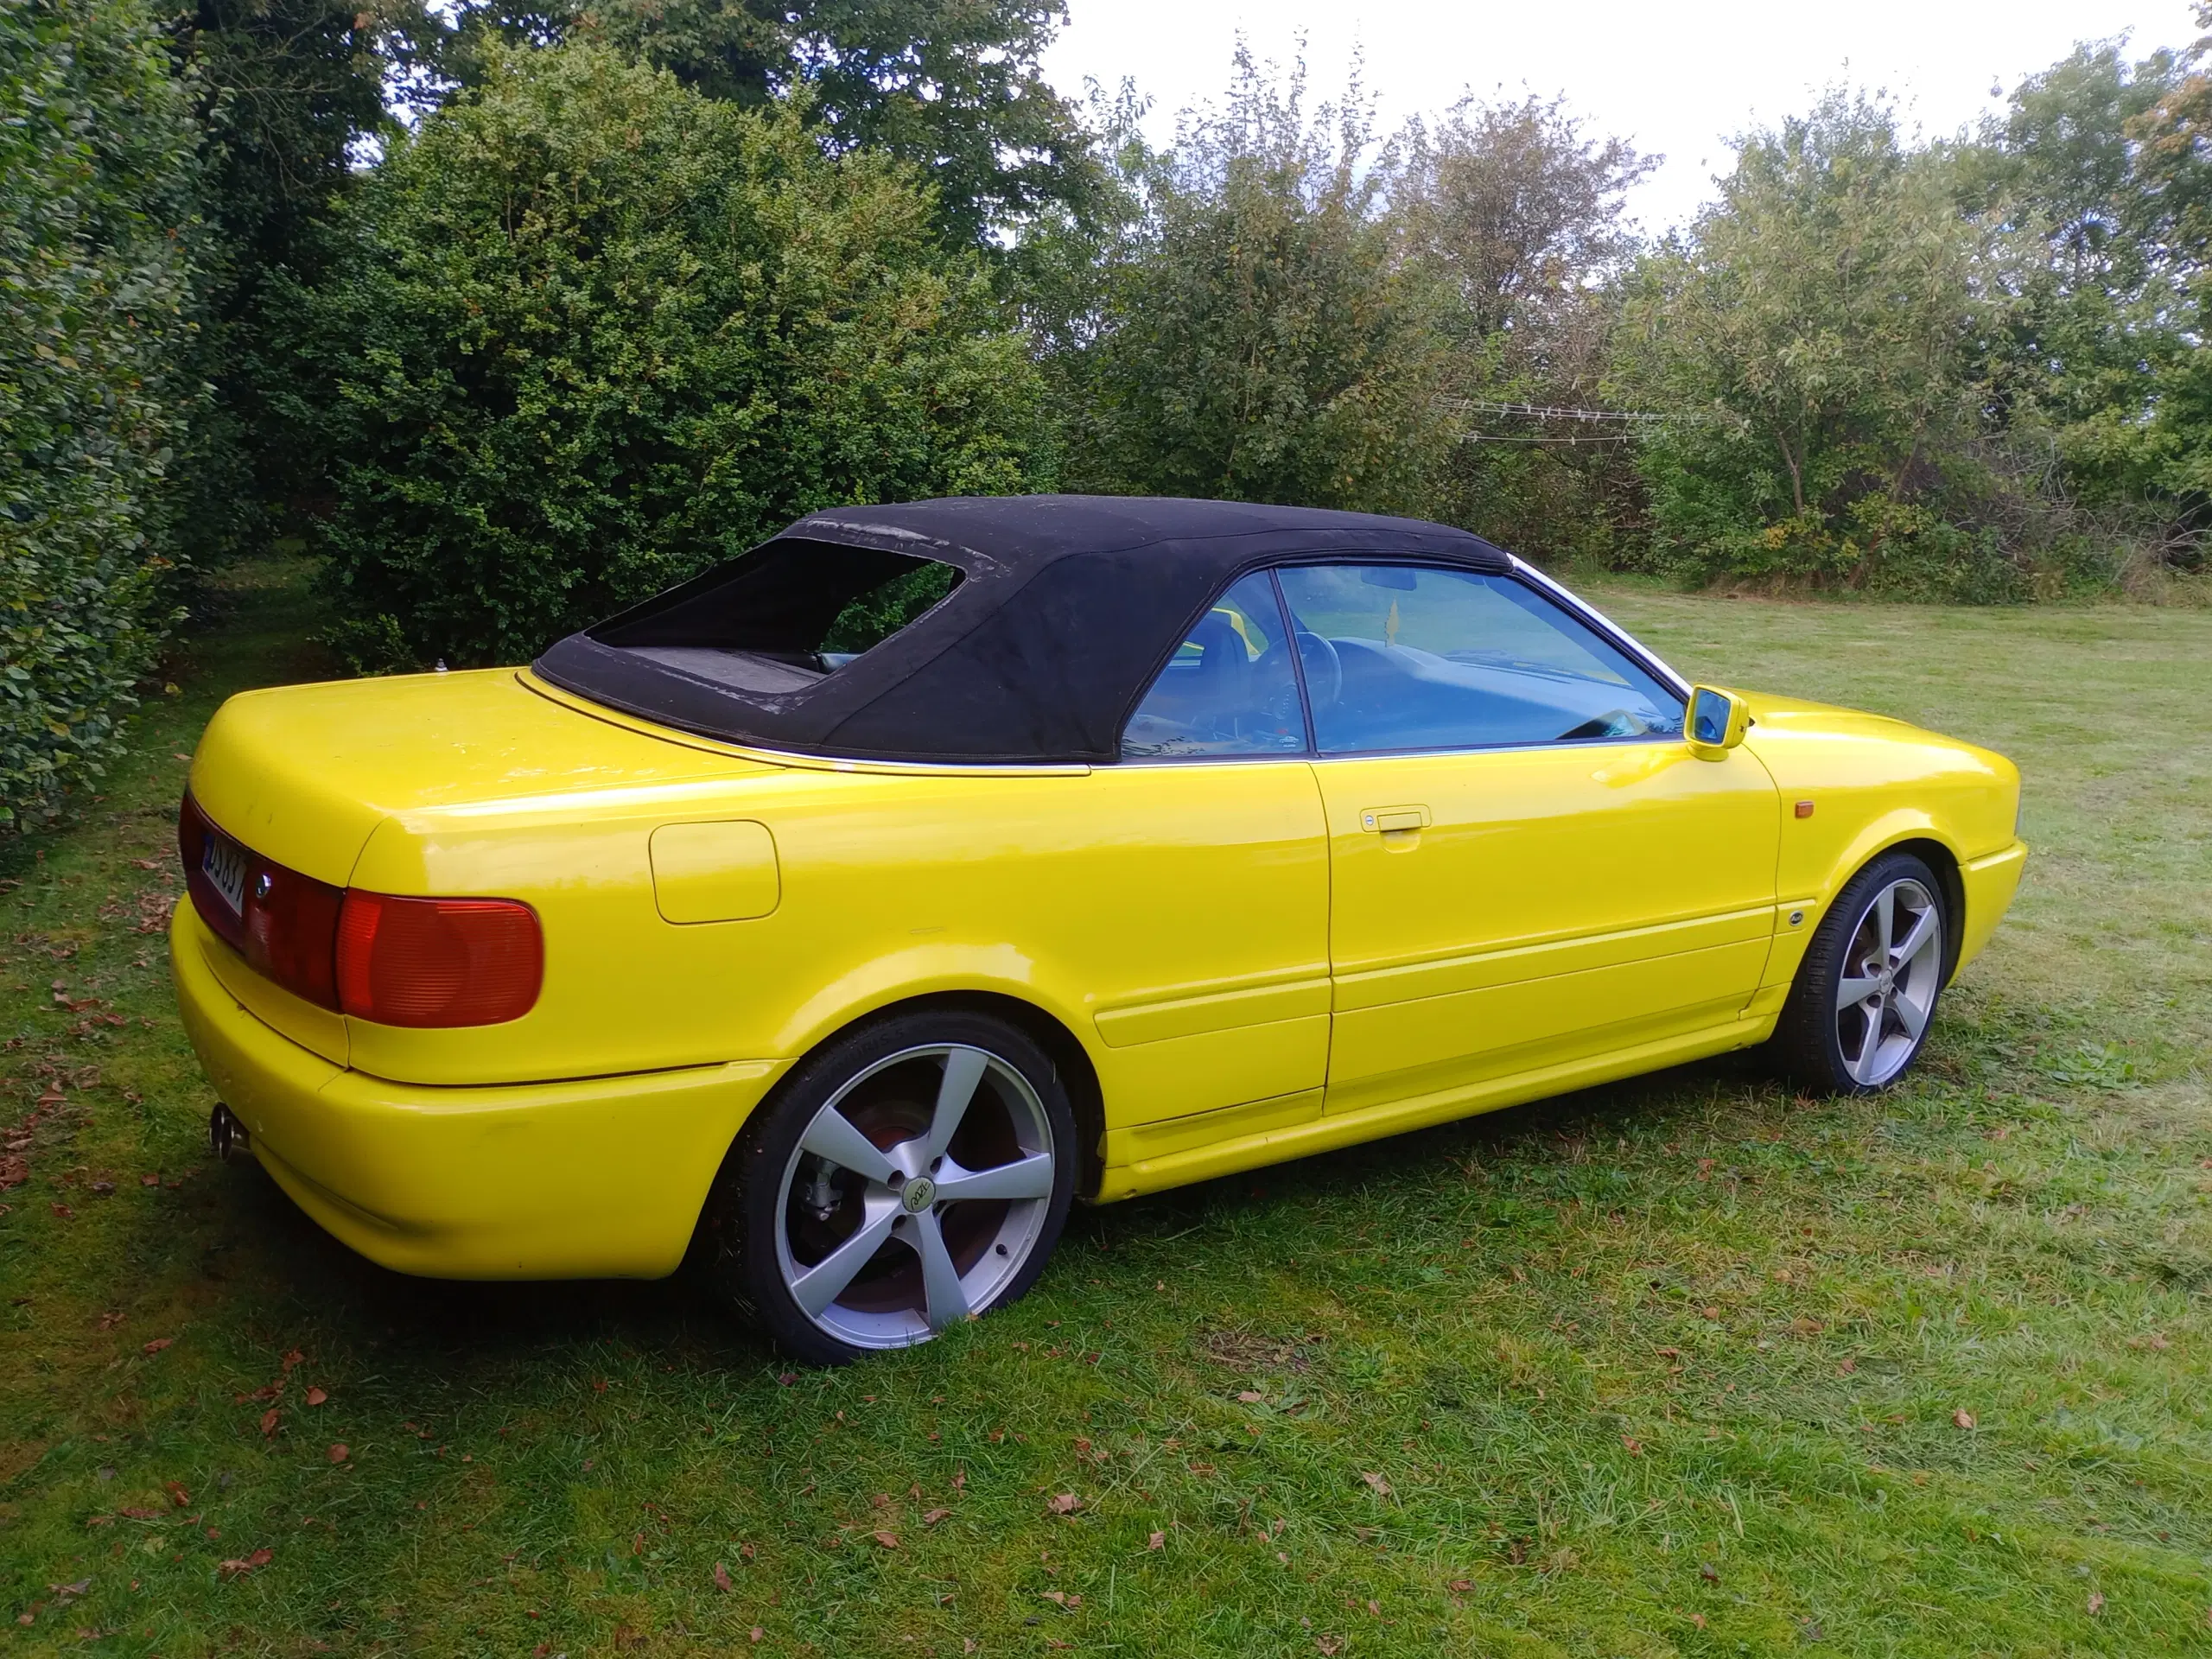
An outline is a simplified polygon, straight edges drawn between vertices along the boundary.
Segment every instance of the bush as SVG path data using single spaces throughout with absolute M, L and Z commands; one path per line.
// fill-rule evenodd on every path
M 329 277 L 291 299 L 309 369 L 296 423 L 327 442 L 336 501 L 317 533 L 343 623 L 338 642 L 367 668 L 524 659 L 558 636 L 741 550 L 800 513 L 842 503 L 1032 488 L 1047 472 L 1037 378 L 1020 336 L 1003 327 L 976 255 L 947 251 L 931 231 L 929 197 L 901 165 L 868 154 L 827 159 L 791 105 L 751 111 L 709 99 L 586 41 L 544 51 L 493 52 L 484 83 L 404 138 L 338 215 Z
M 165 38 L 136 0 L 0 0 L 0 823 L 17 825 L 47 813 L 63 788 L 99 772 L 118 745 L 120 719 L 162 639 L 163 575 L 175 528 L 168 475 L 206 394 L 185 372 L 192 346 L 192 137 L 181 88 L 173 77 Z
M 1279 83 L 1241 48 L 1228 106 L 1185 119 L 1173 156 L 1156 159 L 1135 182 L 1144 200 L 1124 238 L 1109 251 L 1093 329 L 1060 363 L 1071 384 L 1071 468 L 1086 486 L 1115 493 L 1186 495 L 1422 514 L 1434 511 L 1433 483 L 1449 442 L 1448 422 L 1438 407 L 1446 343 L 1438 327 L 1444 296 L 1402 258 L 1383 194 L 1392 158 L 1376 155 L 1357 101 L 1306 111 L 1302 68 Z

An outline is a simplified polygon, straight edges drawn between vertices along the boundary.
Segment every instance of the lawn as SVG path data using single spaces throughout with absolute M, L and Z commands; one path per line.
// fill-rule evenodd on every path
M 1707 1064 L 1242 1179 L 1079 1214 L 1036 1294 L 928 1347 L 832 1374 L 796 1370 L 675 1283 L 485 1287 L 406 1281 L 355 1259 L 308 1224 L 257 1168 L 211 1163 L 202 1137 L 211 1098 L 172 1016 L 161 923 L 177 891 L 173 814 L 194 734 L 228 691 L 320 671 L 296 570 L 244 569 L 139 724 L 135 750 L 71 828 L 0 850 L 6 1141 L 0 1243 L 0 1654 L 600 1654 L 1888 1655 L 2212 1654 L 2212 613 L 2116 607 L 1976 611 L 1690 598 L 1623 588 L 1598 597 L 1690 673 L 1879 709 L 1997 746 L 2023 764 L 2033 859 L 2015 915 L 1949 995 L 1917 1077 L 1876 1101 L 1795 1100 L 1745 1058 Z

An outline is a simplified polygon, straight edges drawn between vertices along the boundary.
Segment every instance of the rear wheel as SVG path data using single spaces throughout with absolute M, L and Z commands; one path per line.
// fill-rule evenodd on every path
M 1926 862 L 1907 853 L 1880 855 L 1849 882 L 1819 925 L 1799 970 L 1774 1038 L 1777 1055 L 1793 1080 L 1818 1092 L 1848 1095 L 1872 1093 L 1895 1082 L 1916 1058 L 1927 1039 L 1948 968 L 1948 921 L 1941 884 Z
M 953 1009 L 902 1014 L 847 1034 L 810 1058 L 748 1124 L 719 1176 L 709 1212 L 710 1276 L 794 1357 L 824 1365 L 927 1340 L 944 1328 L 1017 1299 L 1035 1281 L 1061 1231 L 1072 1197 L 1077 1132 L 1067 1096 L 1047 1056 L 1019 1029 L 988 1016 Z

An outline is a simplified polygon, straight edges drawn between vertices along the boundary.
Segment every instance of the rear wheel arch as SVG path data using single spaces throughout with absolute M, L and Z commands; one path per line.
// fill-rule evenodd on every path
M 869 1026 L 934 1009 L 982 1014 L 1011 1025 L 1037 1044 L 1052 1061 L 1069 1095 L 1078 1128 L 1077 1198 L 1095 1197 L 1103 1171 L 1101 1145 L 1104 1129 L 1103 1091 L 1097 1071 L 1082 1042 L 1063 1020 L 1039 1004 L 1002 992 L 982 990 L 947 990 L 919 994 L 874 1006 L 820 1033 L 785 1070 L 785 1081 L 801 1072 L 814 1054 Z M 786 1084 L 783 1080 L 753 1109 L 755 1114 L 770 1109 Z

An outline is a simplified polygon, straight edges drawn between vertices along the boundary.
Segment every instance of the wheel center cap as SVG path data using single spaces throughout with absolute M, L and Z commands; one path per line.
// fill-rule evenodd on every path
M 935 1199 L 937 1185 L 927 1176 L 918 1176 L 907 1182 L 901 1193 L 902 1207 L 907 1214 L 918 1214 L 929 1209 Z

